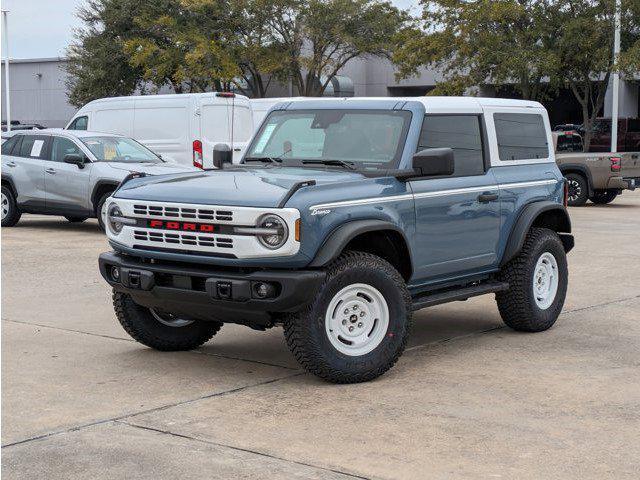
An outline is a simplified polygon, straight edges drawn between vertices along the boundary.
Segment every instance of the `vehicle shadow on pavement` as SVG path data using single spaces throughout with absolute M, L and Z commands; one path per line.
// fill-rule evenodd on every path
M 51 220 L 30 220 L 27 222 L 21 222 L 10 228 L 25 230 L 36 229 L 71 232 L 80 232 L 90 234 L 95 234 L 104 236 L 104 232 L 99 227 L 96 220 L 88 220 L 82 223 L 73 223 L 69 222 L 64 219 L 59 220 L 53 219 Z

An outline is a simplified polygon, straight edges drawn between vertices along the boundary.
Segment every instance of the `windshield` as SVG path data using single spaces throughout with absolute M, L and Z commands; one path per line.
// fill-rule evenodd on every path
M 264 160 L 300 165 L 331 165 L 362 169 L 385 169 L 395 167 L 402 153 L 402 149 L 412 114 L 407 111 L 377 110 L 356 110 L 336 109 L 332 110 L 274 111 L 269 115 L 254 138 L 245 157 L 245 162 Z
M 80 139 L 91 151 L 98 161 L 159 163 L 163 161 L 158 156 L 136 141 L 128 138 L 120 137 L 84 137 Z

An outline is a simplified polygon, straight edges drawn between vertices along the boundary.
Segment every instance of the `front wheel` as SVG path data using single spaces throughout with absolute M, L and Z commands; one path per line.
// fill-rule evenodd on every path
M 593 196 L 589 198 L 594 204 L 608 204 L 612 202 L 618 195 L 618 191 L 614 190 L 599 190 L 594 192 Z
M 288 317 L 283 325 L 287 344 L 298 361 L 307 371 L 333 383 L 353 383 L 371 380 L 381 375 L 393 366 L 404 350 L 411 325 L 411 298 L 403 278 L 391 264 L 375 255 L 352 251 L 343 254 L 326 269 L 327 276 L 311 304 L 301 311 Z
M 10 227 L 16 225 L 21 217 L 21 213 L 17 205 L 15 197 L 12 191 L 7 187 L 3 185 L 1 188 L 1 227 Z
M 95 213 L 98 220 L 99 226 L 101 230 L 105 231 L 106 227 L 105 221 L 106 217 L 106 200 L 111 196 L 113 192 L 109 192 L 102 195 L 99 200 L 97 204 Z
M 209 341 L 220 329 L 223 323 L 212 321 L 201 321 L 180 317 L 169 313 L 143 307 L 134 302 L 130 295 L 113 291 L 113 302 L 116 316 L 125 331 L 136 341 L 154 349 L 162 351 L 181 351 L 194 349 Z
M 557 233 L 545 228 L 532 228 L 528 234 L 520 253 L 505 266 L 500 273 L 501 280 L 509 283 L 509 290 L 496 293 L 496 299 L 501 316 L 505 324 L 514 330 L 530 332 L 537 332 L 547 330 L 555 323 L 563 307 L 568 283 L 568 272 L 565 249 Z

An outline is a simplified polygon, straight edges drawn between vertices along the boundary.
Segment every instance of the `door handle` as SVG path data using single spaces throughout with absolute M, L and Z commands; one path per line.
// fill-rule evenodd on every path
M 56 172 L 56 170 L 52 168 L 48 168 L 44 171 L 47 173 L 51 174 L 55 174 Z
M 499 197 L 497 193 L 484 192 L 478 196 L 478 201 L 481 203 L 488 203 L 494 200 L 497 200 Z

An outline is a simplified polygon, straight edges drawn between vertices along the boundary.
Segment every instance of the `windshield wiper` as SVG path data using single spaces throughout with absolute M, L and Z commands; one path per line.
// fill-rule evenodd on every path
M 245 163 L 250 162 L 258 162 L 267 163 L 267 162 L 278 165 L 282 164 L 282 160 L 281 157 L 246 157 L 244 160 Z
M 337 159 L 323 159 L 321 160 L 303 160 L 302 163 L 305 164 L 320 164 L 334 166 L 341 166 L 350 170 L 357 170 L 355 163 Z

